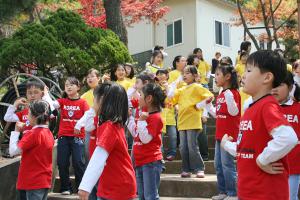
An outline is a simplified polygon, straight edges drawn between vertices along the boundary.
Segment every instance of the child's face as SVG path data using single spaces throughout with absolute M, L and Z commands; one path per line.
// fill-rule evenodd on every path
M 196 55 L 198 58 L 202 58 L 203 54 L 202 51 L 198 51 L 196 54 Z
M 158 73 L 160 74 L 156 74 L 158 75 L 156 76 L 158 80 L 159 83 L 162 83 L 168 80 L 168 75 L 163 73 Z
M 159 54 L 155 57 L 154 58 L 153 63 L 156 65 L 161 65 L 161 64 L 163 60 L 163 58 L 161 54 Z
M 218 87 L 223 87 L 226 81 L 225 77 L 221 70 L 219 69 L 217 69 L 215 75 L 215 82 Z
M 177 61 L 177 70 L 182 71 L 183 71 L 183 70 L 187 64 L 187 61 L 185 57 L 181 57 L 179 61 L 178 63 Z
M 115 74 L 117 78 L 117 80 L 123 80 L 126 76 L 126 72 L 123 66 L 118 66 L 117 70 L 116 70 Z
M 219 60 L 221 56 L 221 54 L 216 54 L 216 59 Z
M 88 74 L 87 79 L 88 86 L 93 89 L 96 87 L 97 87 L 98 84 L 100 80 L 100 77 L 97 76 L 95 72 L 91 72 L 93 73 Z
M 141 93 L 139 100 L 139 104 L 140 108 L 145 108 L 147 104 L 146 105 L 146 101 L 144 93 L 141 91 L 140 95 Z
M 188 84 L 194 83 L 197 77 L 197 75 L 192 74 L 189 70 L 185 68 L 183 72 L 183 78 L 184 82 L 186 82 Z
M 198 66 L 200 62 L 199 58 L 194 58 L 194 62 L 193 65 L 197 67 Z
M 99 98 L 94 98 L 93 103 L 93 108 L 95 111 L 97 115 L 99 111 L 100 110 L 102 101 L 102 97 L 97 97 Z
M 80 87 L 75 84 L 70 83 L 68 80 L 65 82 L 65 91 L 68 96 L 73 96 L 77 95 L 79 90 L 80 90 Z
M 144 85 L 142 80 L 140 79 L 136 79 L 135 86 L 135 87 L 138 91 L 142 91 L 141 90 Z
M 26 92 L 27 100 L 30 102 L 32 102 L 36 100 L 41 100 L 44 94 L 44 92 L 40 89 L 34 86 L 33 86 L 29 88 L 27 88 Z
M 289 95 L 290 90 L 287 84 L 283 83 L 281 85 L 277 87 L 272 89 L 271 94 L 276 98 L 279 103 L 282 103 L 287 100 L 287 99 Z
M 294 71 L 295 76 L 296 76 L 300 77 L 300 66 L 298 66 Z
M 126 77 L 129 77 L 130 74 L 132 69 L 131 68 L 131 67 L 126 65 L 125 67 L 126 73 Z
M 242 78 L 243 91 L 248 94 L 252 96 L 254 96 L 260 92 L 262 86 L 266 85 L 270 85 L 270 87 L 272 87 L 273 77 L 273 75 L 271 76 L 272 73 L 268 72 L 262 73 L 259 68 L 254 66 L 251 64 L 247 64 L 245 72 Z

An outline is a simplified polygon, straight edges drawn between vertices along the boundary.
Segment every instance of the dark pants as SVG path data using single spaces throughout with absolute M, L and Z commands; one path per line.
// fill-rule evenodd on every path
M 27 200 L 26 195 L 26 191 L 24 190 L 17 190 L 17 200 Z
M 208 149 L 208 137 L 206 131 L 206 124 L 203 124 L 203 129 L 201 134 L 199 134 L 197 139 L 198 139 L 199 146 L 199 150 L 201 155 L 204 160 L 207 160 L 209 156 Z
M 75 181 L 76 187 L 74 192 L 77 192 L 80 183 L 84 173 L 85 168 L 85 164 L 84 160 L 85 156 L 84 147 L 84 143 L 82 139 L 74 137 L 67 137 L 63 136 L 58 139 L 57 152 L 57 161 L 61 183 L 61 192 L 66 191 L 72 191 L 72 188 L 69 175 L 70 157 L 72 154 L 72 165 L 74 169 L 75 177 Z

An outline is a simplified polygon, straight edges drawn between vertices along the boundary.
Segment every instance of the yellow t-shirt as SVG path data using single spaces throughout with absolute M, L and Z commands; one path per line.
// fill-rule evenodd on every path
M 245 72 L 245 64 L 240 63 L 238 64 L 237 64 L 235 68 L 239 77 L 242 77 Z
M 131 84 L 132 83 L 127 80 L 125 79 L 121 81 L 117 80 L 116 83 L 117 83 L 123 87 L 124 87 L 124 88 L 126 91 L 130 88 Z
M 236 66 L 238 64 L 242 64 L 240 59 L 240 55 L 239 54 L 236 58 Z
M 148 67 L 147 65 L 147 70 L 151 72 L 152 73 L 156 74 L 157 70 L 161 68 L 160 66 L 153 66 L 149 65 Z
M 200 60 L 200 62 L 198 66 L 198 71 L 200 75 L 200 83 L 203 84 L 208 84 L 208 81 L 207 76 L 210 70 L 210 65 L 205 61 Z
M 287 65 L 287 70 L 290 72 L 294 71 L 293 70 L 292 65 L 288 64 Z
M 243 116 L 244 111 L 243 107 L 244 109 L 244 102 L 251 96 L 249 95 L 244 92 L 243 93 L 243 88 L 241 87 L 240 86 L 239 91 L 241 98 L 241 113 Z
M 90 108 L 91 107 L 92 107 L 94 103 L 93 100 L 94 102 L 94 98 L 93 91 L 95 90 L 91 89 L 89 90 L 82 95 L 81 98 L 85 100 L 86 100 L 86 101 Z
M 129 83 L 130 81 L 130 87 L 134 86 L 136 81 L 136 77 L 131 78 L 133 79 L 127 78 L 126 79 Z
M 199 110 L 195 107 L 197 103 L 198 103 L 208 98 L 213 96 L 213 95 L 210 91 L 199 84 L 198 83 L 194 83 L 190 85 L 188 85 L 180 89 L 176 90 L 175 94 L 171 101 L 175 106 L 177 103 L 179 108 L 178 113 L 178 130 L 185 130 L 202 129 L 202 124 L 201 120 L 202 114 L 202 110 Z

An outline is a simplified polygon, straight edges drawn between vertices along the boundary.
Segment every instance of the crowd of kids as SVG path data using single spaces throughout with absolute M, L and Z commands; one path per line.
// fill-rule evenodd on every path
M 63 196 L 78 193 L 80 200 L 154 200 L 159 199 L 160 176 L 164 168 L 164 159 L 172 162 L 175 158 L 178 143 L 182 161 L 181 178 L 205 178 L 205 162 L 208 158 L 206 123 L 209 116 L 216 120 L 214 161 L 219 194 L 211 198 L 215 200 L 297 200 L 300 180 L 300 126 L 299 122 L 300 112 L 300 61 L 295 61 L 292 67 L 288 65 L 280 51 L 260 50 L 251 54 L 251 42 L 242 42 L 235 66 L 229 57 L 222 57 L 220 52 L 216 53 L 211 65 L 204 60 L 203 51 L 196 47 L 187 58 L 179 55 L 174 58 L 171 69 L 164 66 L 163 61 L 167 54 L 161 46 L 155 46 L 150 62 L 146 64 L 146 70 L 136 75 L 132 63 L 110 65 L 111 72 L 101 76 L 98 70 L 90 69 L 86 77 L 86 83 L 90 89 L 80 96 L 81 82 L 74 77 L 66 77 L 62 98 L 52 99 L 46 86 L 36 81 L 28 80 L 26 88 L 26 97 L 18 98 L 13 105 L 9 106 L 4 117 L 4 121 L 16 123 L 15 130 L 11 132 L 9 150 L 10 156 L 21 155 L 21 161 L 17 183 L 18 197 L 22 200 L 46 200 L 48 192 L 51 187 L 52 173 L 52 166 L 57 164 L 61 183 L 60 191 Z M 56 117 L 59 110 L 59 127 L 57 137 L 57 163 L 52 163 L 52 153 L 55 142 L 54 137 L 49 128 L 49 121 Z M 70 179 L 70 160 L 74 169 L 75 184 L 72 188 Z M 165 133 L 169 137 L 168 144 L 162 146 Z

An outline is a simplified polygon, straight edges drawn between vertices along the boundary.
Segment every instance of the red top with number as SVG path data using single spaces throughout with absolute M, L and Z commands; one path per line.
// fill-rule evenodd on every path
M 140 166 L 153 162 L 160 160 L 162 160 L 163 156 L 162 157 L 161 146 L 162 142 L 161 135 L 163 126 L 163 122 L 161 116 L 159 112 L 154 113 L 150 114 L 146 120 L 147 124 L 148 133 L 152 135 L 152 139 L 149 143 L 145 144 L 143 144 L 140 140 L 138 136 L 134 139 L 133 155 L 134 155 L 135 164 L 137 167 Z
M 300 103 L 294 101 L 292 105 L 283 105 L 281 106 L 282 110 L 283 113 L 288 122 L 291 124 L 297 135 L 298 139 L 298 143 L 294 149 L 289 153 L 287 157 L 288 159 L 290 174 L 300 174 L 300 146 L 299 142 L 300 138 L 300 125 L 299 121 L 300 113 Z
M 106 164 L 99 180 L 98 191 L 97 196 L 102 198 L 116 200 L 127 200 L 132 199 L 136 197 L 136 181 L 134 169 L 133 170 L 131 159 L 128 150 L 127 142 L 126 141 L 124 128 L 119 125 L 120 124 L 115 124 L 110 121 L 107 121 L 98 127 L 97 132 L 97 146 L 98 146 L 106 150 L 109 155 L 106 161 Z
M 25 109 L 23 109 L 23 110 L 16 113 L 16 114 L 18 117 L 20 122 L 24 123 L 25 125 L 24 127 L 24 131 L 29 130 L 33 129 L 32 128 L 32 126 L 31 126 L 29 121 L 28 118 L 29 109 L 27 108 Z
M 233 138 L 235 142 L 238 134 L 241 114 L 241 98 L 238 90 L 234 89 L 229 89 L 232 93 L 239 110 L 239 113 L 235 116 L 230 115 L 228 111 L 227 105 L 225 101 L 225 96 L 224 94 L 226 90 L 223 90 L 219 95 L 216 100 L 216 134 L 215 136 L 216 140 L 221 140 L 224 135 L 227 134 Z
M 81 134 L 75 135 L 74 132 L 74 128 L 78 120 L 83 116 L 85 111 L 86 111 L 90 108 L 89 107 L 86 101 L 82 99 L 76 99 L 63 98 L 56 100 L 59 102 L 60 106 L 61 113 L 60 114 L 60 121 L 59 128 L 58 137 L 65 136 L 71 136 L 75 137 L 84 138 L 84 128 L 81 129 Z
M 38 127 L 33 128 L 33 129 L 26 131 L 21 140 L 19 141 L 18 146 L 22 151 L 22 154 L 19 171 L 17 183 L 17 189 L 22 190 L 31 190 L 47 188 L 51 188 L 52 170 L 52 152 L 54 144 L 54 140 L 53 135 L 48 128 Z
M 242 118 L 240 124 L 240 132 L 237 141 L 237 158 L 238 180 L 238 197 L 243 200 L 289 200 L 288 177 L 288 165 L 286 157 L 278 161 L 279 162 L 283 163 L 285 169 L 282 174 L 274 175 L 268 174 L 261 170 L 256 163 L 256 159 L 262 152 L 272 138 L 270 134 L 273 129 L 283 125 L 288 126 L 290 125 L 284 117 L 276 100 L 273 96 L 268 95 L 260 99 L 254 103 L 247 109 Z

